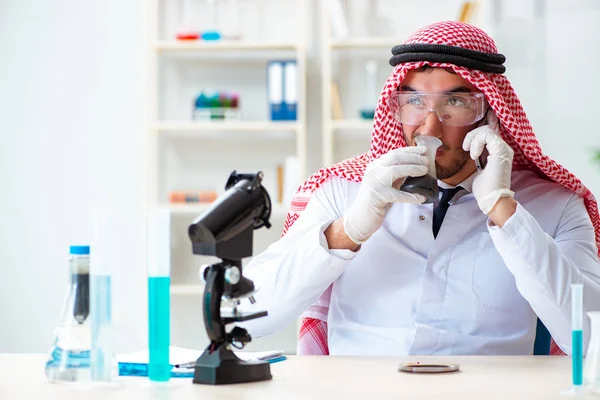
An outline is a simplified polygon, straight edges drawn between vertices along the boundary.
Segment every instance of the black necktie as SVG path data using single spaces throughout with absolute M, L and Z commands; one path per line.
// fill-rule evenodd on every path
M 433 226 L 432 224 L 434 238 L 436 238 L 441 226 L 446 213 L 449 206 L 449 202 L 454 196 L 457 192 L 463 189 L 463 188 L 459 186 L 455 188 L 451 189 L 438 188 L 442 194 L 441 200 L 438 205 L 434 207 L 433 214 Z

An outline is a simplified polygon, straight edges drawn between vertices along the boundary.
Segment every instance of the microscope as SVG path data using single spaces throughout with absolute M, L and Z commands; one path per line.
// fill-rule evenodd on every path
M 225 328 L 227 324 L 255 319 L 267 315 L 266 311 L 245 314 L 237 309 L 241 300 L 247 299 L 254 305 L 254 283 L 242 274 L 242 259 L 252 255 L 253 239 L 253 230 L 266 226 L 270 228 L 269 220 L 272 208 L 269 194 L 262 185 L 263 173 L 249 174 L 239 174 L 234 170 L 230 175 L 225 186 L 226 192 L 212 203 L 209 208 L 193 221 L 188 230 L 194 255 L 217 256 L 222 261 L 208 266 L 204 270 L 205 288 L 202 299 L 203 317 L 210 343 L 195 363 L 193 382 L 197 384 L 232 384 L 267 380 L 272 378 L 269 363 L 265 361 L 243 361 L 234 354 L 231 347 L 241 349 L 252 339 L 245 329 L 236 326 L 228 333 Z M 230 312 L 221 309 L 223 299 L 232 303 Z

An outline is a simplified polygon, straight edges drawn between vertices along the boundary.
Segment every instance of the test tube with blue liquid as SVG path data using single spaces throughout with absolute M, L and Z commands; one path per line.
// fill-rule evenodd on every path
M 112 382 L 118 374 L 118 369 L 115 355 L 112 322 L 112 269 L 115 263 L 119 263 L 119 248 L 123 245 L 119 241 L 119 222 L 115 216 L 107 210 L 99 209 L 93 211 L 93 232 L 92 247 L 93 251 L 90 258 L 90 308 L 91 330 L 90 369 L 91 380 L 105 383 Z
M 572 325 L 572 382 L 573 386 L 569 390 L 562 392 L 562 395 L 569 396 L 577 396 L 584 395 L 585 391 L 583 385 L 583 284 L 571 284 Z
M 572 347 L 573 385 L 580 386 L 583 384 L 583 304 L 583 284 L 572 284 Z
M 150 380 L 160 382 L 168 381 L 170 377 L 169 349 L 170 341 L 170 267 L 171 259 L 170 236 L 170 211 L 165 209 L 154 210 L 150 217 L 148 223 L 148 247 L 149 251 L 148 264 L 148 321 L 149 355 L 148 376 Z

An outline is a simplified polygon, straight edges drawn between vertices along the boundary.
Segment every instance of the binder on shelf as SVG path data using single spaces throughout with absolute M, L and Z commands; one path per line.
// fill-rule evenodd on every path
M 297 71 L 297 61 L 287 61 L 284 65 L 284 113 L 285 111 L 284 120 L 297 120 Z
M 270 114 L 271 121 L 292 121 L 297 120 L 298 82 L 297 64 L 296 60 L 271 60 L 267 66 L 267 81 L 268 103 Z
M 283 64 L 279 61 L 270 61 L 267 66 L 268 71 L 267 82 L 268 88 L 267 88 L 270 113 L 270 119 L 273 121 L 283 120 Z

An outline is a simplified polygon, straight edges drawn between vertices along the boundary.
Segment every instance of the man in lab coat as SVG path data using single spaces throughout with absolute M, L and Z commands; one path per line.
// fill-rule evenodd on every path
M 584 284 L 584 312 L 600 309 L 600 266 L 598 255 L 600 224 L 596 199 L 575 176 L 543 154 L 514 91 L 504 75 L 504 59 L 489 36 L 471 25 L 450 21 L 424 27 L 392 50 L 393 72 L 385 84 L 377 106 L 370 151 L 317 172 L 300 189 L 291 207 L 282 238 L 252 260 L 244 272 L 259 288 L 256 306 L 267 310 L 270 315 L 243 324 L 253 336 L 269 335 L 302 317 L 298 354 L 371 355 L 443 354 L 532 354 L 539 318 L 562 351 L 571 352 L 571 282 Z M 442 140 L 435 159 L 439 197 L 433 204 L 424 203 L 425 196 L 398 190 L 407 177 L 425 176 L 430 164 L 422 146 L 415 146 L 418 136 L 432 136 Z M 589 342 L 590 322 L 584 317 L 584 350 Z

